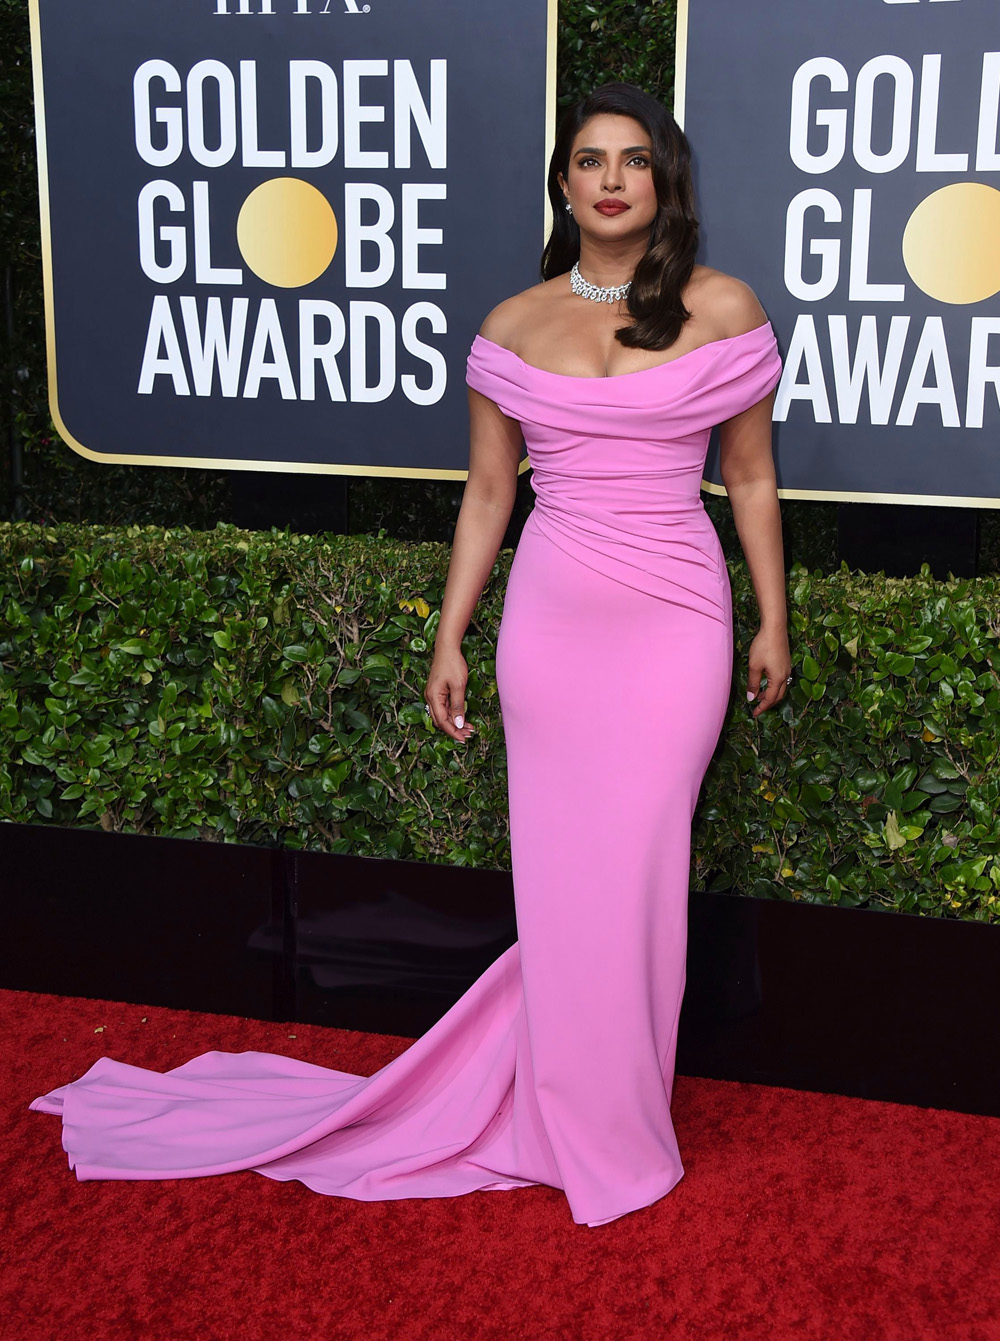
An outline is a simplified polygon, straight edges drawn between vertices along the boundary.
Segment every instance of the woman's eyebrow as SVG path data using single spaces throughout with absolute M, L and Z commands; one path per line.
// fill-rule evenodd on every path
M 581 147 L 575 151 L 575 155 L 586 154 L 604 155 L 608 152 L 604 149 L 593 147 Z M 622 150 L 622 153 L 651 152 L 648 145 L 636 145 L 627 147 Z

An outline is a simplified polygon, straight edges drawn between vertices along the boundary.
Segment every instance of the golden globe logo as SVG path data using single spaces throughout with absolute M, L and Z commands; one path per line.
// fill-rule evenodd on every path
M 203 59 L 183 73 L 165 59 L 146 59 L 133 74 L 134 145 L 142 161 L 159 169 L 176 167 L 186 154 L 202 173 L 183 182 L 162 176 L 144 184 L 137 200 L 138 256 L 142 272 L 161 289 L 152 300 L 137 389 L 144 396 L 166 385 L 178 396 L 211 396 L 217 380 L 223 397 L 256 398 L 269 380 L 285 399 L 369 402 L 387 399 L 395 389 L 398 346 L 426 366 L 425 375 L 404 374 L 397 379 L 403 395 L 417 406 L 437 403 L 447 388 L 447 366 L 442 352 L 426 338 L 447 332 L 445 312 L 431 300 L 411 301 L 398 316 L 386 302 L 300 297 L 296 303 L 235 295 L 245 282 L 244 267 L 215 264 L 219 239 L 235 244 L 247 270 L 275 290 L 304 289 L 325 277 L 336 253 L 342 249 L 345 290 L 373 290 L 396 280 L 403 291 L 445 290 L 448 275 L 435 268 L 427 250 L 443 245 L 444 229 L 429 225 L 424 214 L 448 198 L 445 182 L 403 179 L 417 155 L 434 172 L 447 168 L 447 61 L 431 58 L 426 71 L 427 100 L 410 60 L 345 59 L 338 68 L 317 60 L 289 60 L 280 69 L 288 115 L 285 144 L 261 125 L 257 61 Z M 213 202 L 212 174 L 235 167 L 281 171 L 250 189 L 234 218 L 222 217 Z M 325 190 L 295 172 L 315 172 L 336 163 L 343 171 L 399 172 L 391 181 L 343 181 L 338 213 Z M 392 151 L 365 147 L 366 127 L 380 123 L 392 127 Z
M 944 427 L 983 428 L 988 389 L 1000 399 L 1000 363 L 991 362 L 990 338 L 1000 335 L 1000 316 L 971 316 L 961 356 L 969 362 L 966 384 L 957 386 L 949 337 L 942 315 L 925 316 L 908 368 L 902 364 L 912 315 L 897 312 L 881 323 L 879 312 L 907 302 L 908 285 L 872 275 L 872 237 L 885 230 L 878 211 L 878 184 L 898 174 L 988 174 L 1000 171 L 1000 52 L 984 52 L 977 73 L 976 115 L 964 126 L 964 141 L 943 145 L 940 130 L 943 80 L 942 53 L 929 53 L 913 64 L 898 55 L 881 54 L 865 62 L 853 77 L 842 62 L 824 55 L 807 60 L 795 70 L 790 90 L 789 154 L 797 170 L 813 179 L 822 178 L 850 160 L 876 183 L 841 194 L 824 186 L 806 186 L 787 204 L 784 246 L 784 284 L 791 296 L 806 303 L 827 300 L 846 278 L 847 302 L 879 307 L 861 316 L 857 338 L 849 340 L 847 314 L 827 314 L 825 331 L 810 312 L 799 313 L 789 342 L 783 376 L 776 399 L 775 420 L 784 421 L 796 400 L 808 404 L 816 423 L 858 423 L 863 392 L 867 387 L 871 424 L 889 424 L 898 387 L 903 389 L 893 423 L 911 427 L 921 406 L 931 407 Z M 956 307 L 983 302 L 1000 292 L 1000 189 L 967 179 L 931 190 L 913 209 L 897 242 L 904 269 L 914 286 L 936 302 Z M 965 66 L 948 70 L 952 90 L 969 80 Z M 833 386 L 828 385 L 824 364 L 833 368 Z M 880 323 L 884 332 L 885 355 L 880 352 Z

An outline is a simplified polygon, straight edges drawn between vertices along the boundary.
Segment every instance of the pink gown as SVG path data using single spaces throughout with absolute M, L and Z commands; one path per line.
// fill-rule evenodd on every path
M 31 1109 L 62 1115 L 63 1147 L 79 1179 L 172 1179 L 250 1169 L 276 1180 L 298 1180 L 319 1193 L 363 1200 L 439 1197 L 544 1184 L 564 1190 L 574 1222 L 596 1226 L 652 1203 L 670 1191 L 684 1174 L 670 1114 L 679 1015 L 685 983 L 690 832 L 693 810 L 727 710 L 732 676 L 731 592 L 719 541 L 701 503 L 700 484 L 711 427 L 761 400 L 777 384 L 781 360 L 767 324 L 641 371 L 602 379 L 543 372 L 479 335 L 472 344 L 466 379 L 523 427 L 537 497 L 512 563 L 497 646 L 497 680 L 507 749 L 512 862 L 518 937 L 433 1027 L 375 1075 L 363 1077 L 264 1052 L 206 1053 L 164 1074 L 101 1058 L 80 1078 L 34 1100 Z

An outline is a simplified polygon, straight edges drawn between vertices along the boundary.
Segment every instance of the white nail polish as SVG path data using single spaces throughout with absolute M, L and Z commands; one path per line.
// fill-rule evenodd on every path
M 455 724 L 457 728 L 461 729 L 464 724 L 464 716 L 460 714 L 455 719 Z
M 750 691 L 747 691 L 747 699 L 750 703 L 754 700 L 755 696 L 754 692 Z

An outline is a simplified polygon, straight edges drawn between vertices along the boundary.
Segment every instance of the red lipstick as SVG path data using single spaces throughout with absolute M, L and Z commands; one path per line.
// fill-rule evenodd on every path
M 605 216 L 612 217 L 622 213 L 630 209 L 629 205 L 623 201 L 619 200 L 605 200 L 597 204 L 594 208 Z

